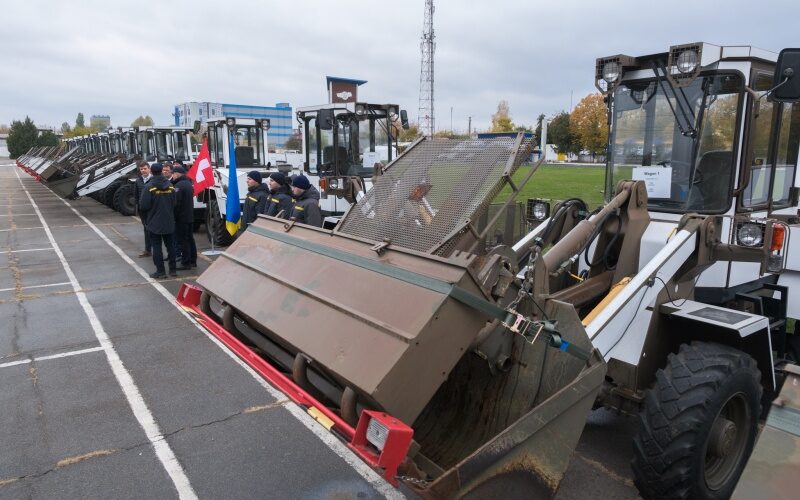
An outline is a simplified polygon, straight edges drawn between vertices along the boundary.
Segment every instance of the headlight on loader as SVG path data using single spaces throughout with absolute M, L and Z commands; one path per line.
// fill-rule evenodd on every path
M 527 218 L 529 222 L 539 222 L 548 218 L 550 213 L 550 204 L 548 201 L 540 199 L 529 199 L 527 203 Z
M 763 228 L 760 224 L 752 223 L 744 223 L 738 227 L 736 239 L 738 245 L 752 248 L 761 246 L 763 242 Z

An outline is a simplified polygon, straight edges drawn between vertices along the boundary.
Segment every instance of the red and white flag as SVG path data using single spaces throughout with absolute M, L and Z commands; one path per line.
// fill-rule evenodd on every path
M 214 186 L 215 184 L 207 141 L 205 140 L 198 156 L 192 166 L 188 171 L 187 176 L 192 179 L 193 183 L 195 196 L 202 192 L 205 188 Z

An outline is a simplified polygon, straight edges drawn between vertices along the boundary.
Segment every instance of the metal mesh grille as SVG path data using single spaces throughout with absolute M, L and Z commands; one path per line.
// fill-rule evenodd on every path
M 512 155 L 514 163 L 510 173 L 514 171 L 532 146 L 532 141 L 524 141 L 518 150 L 515 137 L 488 138 L 459 141 L 447 140 L 424 140 L 392 164 L 371 189 L 345 216 L 339 230 L 344 233 L 380 242 L 388 239 L 394 245 L 424 252 L 447 255 L 456 247 L 466 222 L 473 221 L 485 211 L 492 200 L 506 184 L 503 174 Z

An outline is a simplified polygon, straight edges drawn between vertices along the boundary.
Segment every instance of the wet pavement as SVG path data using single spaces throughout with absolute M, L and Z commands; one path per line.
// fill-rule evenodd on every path
M 0 498 L 376 498 L 400 495 L 313 420 L 215 342 L 173 302 L 182 281 L 193 281 L 211 261 L 201 256 L 197 272 L 180 272 L 177 279 L 153 281 L 147 275 L 155 269 L 152 260 L 137 257 L 143 246 L 142 225 L 136 218 L 123 216 L 90 198 L 65 201 L 6 160 L 0 160 L 0 469 Z M 629 468 L 633 421 L 598 409 L 590 419 L 557 498 L 636 498 Z M 203 233 L 194 234 L 200 251 L 209 247 Z

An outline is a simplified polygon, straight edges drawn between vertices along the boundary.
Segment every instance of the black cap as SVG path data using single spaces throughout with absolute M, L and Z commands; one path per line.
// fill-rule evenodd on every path
M 273 180 L 277 183 L 282 186 L 286 184 L 286 176 L 281 172 L 272 172 L 274 173 L 270 173 L 269 178 Z
M 262 177 L 260 172 L 256 170 L 252 170 L 254 171 L 250 171 L 247 175 L 247 177 L 258 183 L 262 183 Z

